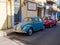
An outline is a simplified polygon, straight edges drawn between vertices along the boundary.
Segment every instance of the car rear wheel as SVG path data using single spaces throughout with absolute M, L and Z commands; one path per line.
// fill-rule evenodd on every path
M 27 33 L 28 36 L 31 36 L 33 34 L 33 30 L 31 29 L 29 29 Z
M 53 25 L 56 26 L 58 24 Z
M 43 26 L 43 30 L 45 30 L 45 26 Z
M 50 29 L 52 26 L 52 24 L 50 24 Z

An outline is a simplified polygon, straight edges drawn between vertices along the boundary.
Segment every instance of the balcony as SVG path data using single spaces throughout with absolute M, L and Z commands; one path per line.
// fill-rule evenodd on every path
M 37 7 L 43 8 L 45 6 L 44 3 L 40 2 L 38 4 L 37 2 Z
M 57 11 L 58 9 L 57 10 L 57 5 L 55 4 L 51 5 L 47 4 L 46 7 L 46 9 L 49 9 L 51 11 Z
M 57 2 L 57 0 L 47 0 L 47 4 L 48 3 L 52 4 Z

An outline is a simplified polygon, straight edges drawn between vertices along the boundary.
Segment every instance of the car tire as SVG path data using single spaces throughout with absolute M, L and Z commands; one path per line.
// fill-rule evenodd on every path
M 56 23 L 55 26 L 57 25 Z
M 50 24 L 50 29 L 52 26 L 52 24 Z
M 33 34 L 33 30 L 30 28 L 27 33 L 28 36 L 31 36 Z
M 43 26 L 43 30 L 45 30 L 45 26 Z

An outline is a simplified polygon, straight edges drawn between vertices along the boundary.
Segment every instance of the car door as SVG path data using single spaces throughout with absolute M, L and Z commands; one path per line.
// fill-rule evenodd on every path
M 39 18 L 34 18 L 34 25 L 35 29 L 34 27 L 35 31 L 36 31 L 40 29 L 41 27 L 41 21 L 40 23 Z

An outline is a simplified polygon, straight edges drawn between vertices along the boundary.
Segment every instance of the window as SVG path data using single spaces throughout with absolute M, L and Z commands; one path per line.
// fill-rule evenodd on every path
M 42 22 L 42 19 L 39 18 L 39 21 Z
M 32 2 L 28 2 L 28 6 L 27 7 L 29 11 L 36 11 L 37 7 L 36 9 L 37 6 L 36 3 Z
M 43 20 L 48 20 L 48 17 L 43 17 Z
M 17 0 L 14 1 L 17 2 Z
M 37 22 L 40 20 L 37 18 L 36 17 L 34 21 Z
M 24 17 L 23 22 L 31 22 L 32 20 L 32 18 L 28 17 L 26 18 L 25 19 Z

